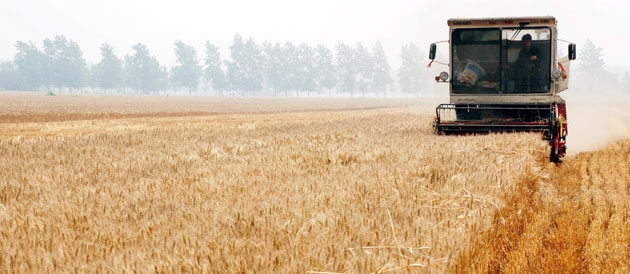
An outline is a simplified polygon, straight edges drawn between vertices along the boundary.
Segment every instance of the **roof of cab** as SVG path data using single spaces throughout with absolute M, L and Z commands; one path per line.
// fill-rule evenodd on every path
M 518 26 L 522 23 L 529 25 L 552 25 L 556 24 L 556 19 L 552 16 L 534 16 L 530 17 L 505 17 L 473 18 L 452 18 L 448 19 L 448 25 L 451 26 Z

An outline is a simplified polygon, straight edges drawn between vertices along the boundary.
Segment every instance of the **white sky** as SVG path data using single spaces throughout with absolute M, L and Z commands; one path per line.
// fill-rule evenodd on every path
M 162 65 L 171 66 L 175 63 L 174 42 L 180 40 L 195 47 L 201 60 L 204 56 L 204 42 L 209 41 L 219 46 L 223 59 L 228 57 L 228 47 L 237 33 L 246 39 L 251 37 L 259 44 L 265 41 L 283 43 L 289 40 L 297 44 L 304 42 L 312 46 L 322 43 L 334 51 L 337 41 L 353 45 L 358 41 L 371 49 L 376 41 L 383 43 L 392 64 L 398 65 L 401 44 L 415 42 L 423 51 L 427 51 L 429 43 L 447 39 L 446 19 L 454 17 L 492 17 L 553 15 L 558 21 L 560 38 L 577 43 L 579 47 L 588 38 L 602 48 L 607 66 L 628 68 L 630 61 L 627 33 L 630 27 L 623 21 L 630 6 L 630 1 L 623 0 L 577 1 L 544 0 L 522 1 L 480 0 L 475 1 L 377 0 L 326 0 L 310 1 L 288 0 L 238 0 L 204 1 L 182 0 L 175 1 L 125 0 L 94 1 L 82 0 L 0 0 L 0 60 L 11 60 L 15 56 L 15 41 L 30 41 L 40 46 L 43 39 L 63 35 L 79 44 L 86 60 L 96 64 L 100 59 L 100 45 L 107 42 L 113 45 L 120 59 L 131 52 L 131 46 L 139 42 L 147 45 L 152 54 L 156 56 Z

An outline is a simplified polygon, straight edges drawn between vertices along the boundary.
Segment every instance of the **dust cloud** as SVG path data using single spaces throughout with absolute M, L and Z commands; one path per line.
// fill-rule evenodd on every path
M 568 132 L 567 140 L 568 156 L 574 155 L 580 152 L 597 150 L 617 140 L 630 138 L 630 95 L 613 93 L 607 94 L 587 95 L 579 93 L 572 94 L 570 90 L 560 95 L 565 98 L 567 104 Z

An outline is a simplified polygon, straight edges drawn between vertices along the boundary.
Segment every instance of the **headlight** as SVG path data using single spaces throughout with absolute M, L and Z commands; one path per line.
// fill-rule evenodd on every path
M 449 76 L 450 75 L 446 72 L 444 71 L 439 74 L 439 78 L 441 81 L 445 81 L 448 80 Z
M 562 76 L 562 71 L 558 70 L 559 69 L 554 69 L 551 74 L 552 78 L 557 80 L 558 79 Z

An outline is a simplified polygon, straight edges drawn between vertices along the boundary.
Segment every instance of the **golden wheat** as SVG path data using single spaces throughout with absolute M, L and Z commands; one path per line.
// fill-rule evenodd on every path
M 498 259 L 476 235 L 503 234 L 509 245 L 529 246 L 521 235 L 501 230 L 501 226 L 523 229 L 549 228 L 543 223 L 529 228 L 535 216 L 561 220 L 544 209 L 558 203 L 550 198 L 560 192 L 575 193 L 553 185 L 563 169 L 546 165 L 547 144 L 536 134 L 478 136 L 474 137 L 434 136 L 431 127 L 433 105 L 423 102 L 393 110 L 401 101 L 350 103 L 355 110 L 342 110 L 346 101 L 324 101 L 329 107 L 312 105 L 312 101 L 276 100 L 267 109 L 254 102 L 243 103 L 254 108 L 235 109 L 230 100 L 196 98 L 198 106 L 226 104 L 211 116 L 191 107 L 177 112 L 164 102 L 146 104 L 138 116 L 127 116 L 128 110 L 119 119 L 86 119 L 78 105 L 105 116 L 112 110 L 93 106 L 80 95 L 72 110 L 49 110 L 59 115 L 53 122 L 42 122 L 38 109 L 16 114 L 0 125 L 2 136 L 0 143 L 0 224 L 0 272 L 211 272 L 228 273 L 249 272 L 264 273 L 399 272 L 440 273 L 480 263 L 501 268 L 472 267 L 480 271 L 491 269 L 520 270 L 519 266 L 508 267 L 529 250 L 498 246 L 509 253 Z M 610 265 L 627 263 L 627 245 L 604 251 L 601 246 L 613 239 L 628 242 L 627 220 L 627 192 L 619 182 L 617 197 L 599 196 L 591 202 L 589 212 L 597 212 L 599 222 L 610 228 L 594 233 L 590 238 L 578 237 L 585 253 L 593 255 L 586 264 L 606 271 Z M 107 97 L 112 102 L 138 99 L 124 96 L 118 99 Z M 562 225 L 583 223 L 565 218 Z M 12 120 L 18 114 L 25 116 L 20 124 Z M 301 103 L 311 112 L 298 112 Z M 592 201 L 586 196 L 579 196 L 579 202 Z M 607 211 L 600 208 L 614 201 Z

